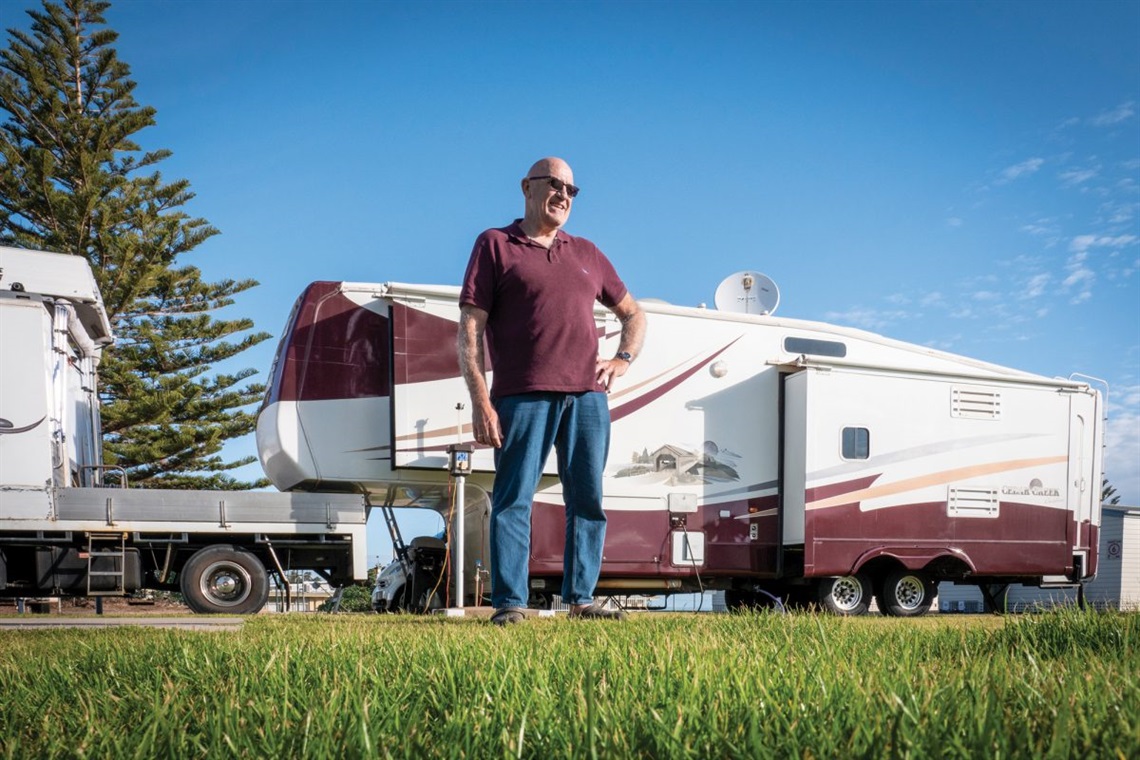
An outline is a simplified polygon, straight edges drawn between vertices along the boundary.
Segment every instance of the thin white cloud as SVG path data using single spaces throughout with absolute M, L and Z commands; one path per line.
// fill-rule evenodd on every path
M 1039 170 L 1044 163 L 1044 159 L 1038 157 L 1034 157 L 1008 167 L 1001 171 L 997 183 L 1002 184 L 1012 181 L 1023 176 L 1027 176 L 1032 174 Z
M 1089 256 L 1087 250 L 1081 250 L 1071 256 L 1066 264 L 1066 269 L 1069 273 L 1062 283 L 1067 292 L 1076 291 L 1071 300 L 1072 304 L 1079 304 L 1092 299 L 1092 286 L 1096 278 L 1094 272 L 1084 264 Z
M 946 221 L 947 226 L 954 228 L 962 227 L 964 221 L 958 217 L 949 217 Z
M 1120 203 L 1109 201 L 1101 205 L 1100 211 L 1106 215 L 1106 222 L 1109 224 L 1124 224 L 1130 222 L 1137 214 L 1140 209 L 1140 203 L 1130 202 L 1124 202 Z M 1122 180 L 1121 183 L 1130 182 L 1130 180 Z M 1121 189 L 1131 189 L 1131 182 L 1128 188 Z
M 920 305 L 924 307 L 938 306 L 944 304 L 944 296 L 939 292 L 936 291 L 925 294 L 920 301 Z
M 1066 119 L 1056 126 L 1055 130 L 1061 130 L 1078 125 L 1081 120 L 1077 117 L 1071 117 Z
M 1129 101 L 1101 113 L 1091 118 L 1089 121 L 1093 126 L 1106 127 L 1115 125 L 1127 120 L 1133 116 L 1135 112 L 1134 107 L 1134 102 Z
M 975 301 L 992 302 L 1000 301 L 1003 297 L 1001 293 L 983 290 L 981 291 L 976 291 L 972 296 Z
M 1138 240 L 1137 236 L 1131 235 L 1108 236 L 1088 235 L 1081 235 L 1073 238 L 1070 244 L 1070 250 L 1076 252 L 1086 252 L 1092 248 L 1105 248 L 1119 249 L 1130 245 Z
M 1052 278 L 1050 274 L 1046 273 L 1040 273 L 1030 278 L 1022 295 L 1022 299 L 1030 299 L 1037 298 L 1043 295 Z
M 952 335 L 927 341 L 923 345 L 935 349 L 947 351 L 952 350 L 958 342 L 962 340 L 963 335 L 960 332 Z
M 1035 236 L 1045 236 L 1058 234 L 1059 229 L 1050 219 L 1043 219 L 1021 226 L 1022 231 Z
M 1097 176 L 1099 172 L 1099 168 L 1090 168 L 1086 169 L 1074 169 L 1063 172 L 1058 175 L 1064 186 L 1069 187 L 1082 184 Z
M 900 310 L 881 310 L 864 307 L 855 307 L 843 312 L 828 312 L 823 316 L 826 320 L 849 325 L 867 330 L 879 331 L 895 322 L 907 320 L 912 316 L 907 312 Z

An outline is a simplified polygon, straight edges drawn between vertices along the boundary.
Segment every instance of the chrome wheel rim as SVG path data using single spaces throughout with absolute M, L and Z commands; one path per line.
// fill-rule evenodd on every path
M 230 607 L 239 605 L 249 598 L 252 591 L 252 579 L 247 570 L 236 563 L 220 561 L 208 566 L 201 576 L 199 587 L 202 594 L 213 603 L 219 606 Z
M 860 607 L 864 597 L 863 584 L 855 576 L 847 576 L 834 580 L 831 591 L 831 595 L 836 607 L 843 611 L 851 611 Z
M 921 579 L 912 575 L 901 578 L 897 583 L 895 589 L 895 595 L 898 605 L 906 610 L 911 611 L 919 608 L 925 600 L 926 594 L 925 586 Z

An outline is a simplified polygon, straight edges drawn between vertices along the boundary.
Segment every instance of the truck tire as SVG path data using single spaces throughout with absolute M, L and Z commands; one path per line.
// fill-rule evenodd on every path
M 866 575 L 861 572 L 854 575 L 832 578 L 823 578 L 819 580 L 817 590 L 817 602 L 825 612 L 845 616 L 863 615 L 867 612 L 872 596 L 872 586 Z
M 924 572 L 903 569 L 890 573 L 884 581 L 878 597 L 880 609 L 887 615 L 902 617 L 915 617 L 923 615 L 930 609 L 935 593 L 935 585 Z
M 258 612 L 268 600 L 269 587 L 267 571 L 258 558 L 251 553 L 225 545 L 215 545 L 198 550 L 183 567 L 181 574 L 181 589 L 187 605 L 196 613 L 233 614 L 252 614 Z

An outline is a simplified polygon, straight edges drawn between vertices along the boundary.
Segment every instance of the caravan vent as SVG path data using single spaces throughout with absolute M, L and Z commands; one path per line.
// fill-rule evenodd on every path
M 986 419 L 1000 419 L 1001 407 L 1001 397 L 999 392 L 978 388 L 956 386 L 951 388 L 951 416 L 961 418 Z
M 999 513 L 998 489 L 959 488 L 950 487 L 948 491 L 947 506 L 948 517 L 970 517 L 997 518 Z

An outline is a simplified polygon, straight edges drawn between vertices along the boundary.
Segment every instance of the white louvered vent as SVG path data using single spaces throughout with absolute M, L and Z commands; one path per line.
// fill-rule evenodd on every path
M 960 386 L 953 386 L 951 390 L 951 417 L 979 419 L 999 419 L 1001 415 L 1001 392 L 985 389 Z
M 999 516 L 998 489 L 959 488 L 952 487 L 948 488 L 947 511 L 949 517 L 971 517 L 994 518 Z

